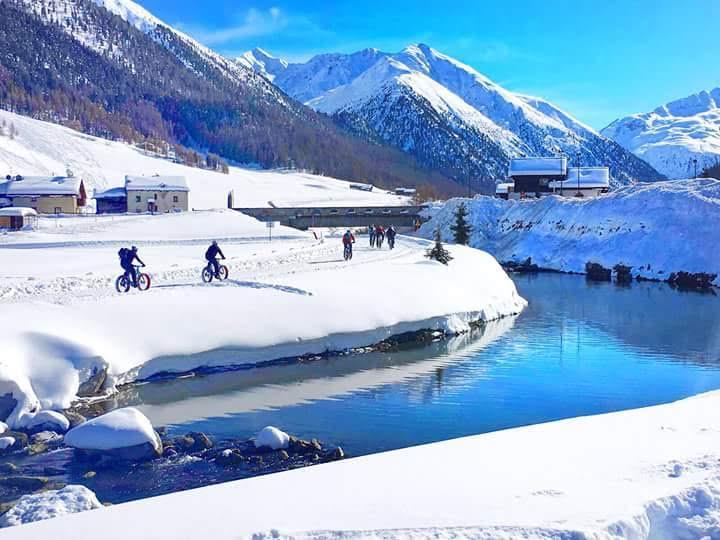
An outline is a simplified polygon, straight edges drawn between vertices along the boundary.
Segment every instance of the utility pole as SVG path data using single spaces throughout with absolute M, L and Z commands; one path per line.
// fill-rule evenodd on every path
M 577 166 L 577 197 L 581 197 L 580 186 L 580 152 L 577 152 L 576 156 Z
M 694 177 L 695 179 L 698 177 L 697 168 L 698 161 L 697 158 L 693 158 L 694 170 Z

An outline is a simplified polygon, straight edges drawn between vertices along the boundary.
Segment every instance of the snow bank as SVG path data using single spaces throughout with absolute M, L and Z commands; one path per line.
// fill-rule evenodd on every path
M 10 510 L 0 517 L 0 527 L 7 527 L 39 521 L 84 511 L 102 508 L 101 504 L 93 492 L 81 485 L 69 485 L 60 490 L 24 496 Z
M 196 271 L 191 282 L 156 282 L 149 292 L 106 296 L 90 301 L 53 305 L 32 301 L 16 303 L 0 313 L 7 352 L 0 363 L 0 396 L 3 368 L 9 372 L 4 392 L 18 396 L 19 405 L 8 423 L 16 426 L 22 417 L 41 408 L 66 408 L 77 393 L 80 384 L 98 369 L 108 369 L 107 387 L 168 372 L 181 373 L 204 367 L 250 364 L 277 359 L 371 345 L 394 335 L 428 328 L 451 333 L 466 332 L 474 321 L 489 321 L 520 312 L 526 306 L 511 280 L 489 254 L 460 246 L 452 248 L 453 262 L 447 267 L 424 258 L 427 242 L 402 238 L 402 244 L 392 253 L 359 248 L 352 264 L 342 262 L 339 243 L 328 258 L 313 261 L 300 272 L 294 266 L 286 274 L 264 280 L 232 280 L 216 286 L 201 286 Z M 367 275 L 379 275 L 387 286 L 375 294 L 367 294 Z
M 286 433 L 272 426 L 267 426 L 259 432 L 255 439 L 254 444 L 256 448 L 268 447 L 274 450 L 285 449 L 289 447 L 289 435 Z
M 720 392 L 713 392 L 671 404 L 604 415 L 571 419 L 475 436 L 374 455 L 168 495 L 3 532 L 8 540 L 74 535 L 77 540 L 92 539 L 102 529 L 105 540 L 133 537 L 153 538 L 202 536 L 217 539 L 247 537 L 258 532 L 277 537 L 316 538 L 504 538 L 587 539 L 716 537 L 720 521 L 720 463 L 716 455 L 720 446 L 717 411 L 720 406 Z M 278 492 L 294 502 L 277 512 Z M 307 496 L 308 491 L 333 494 L 318 505 L 316 498 Z M 237 500 L 243 500 L 243 512 L 237 512 Z
M 623 188 L 606 196 L 588 200 L 547 197 L 539 200 L 507 201 L 484 197 L 467 200 L 454 199 L 429 211 L 432 219 L 421 228 L 420 235 L 430 238 L 438 225 L 442 229 L 444 238 L 449 240 L 452 235 L 449 227 L 454 221 L 454 212 L 461 201 L 467 204 L 473 231 L 471 242 L 473 246 L 489 251 L 502 261 L 523 261 L 529 257 L 541 267 L 563 271 L 584 272 L 586 262 L 593 261 L 611 269 L 616 263 L 631 266 L 633 275 L 654 279 L 666 280 L 672 272 L 682 271 L 720 274 L 720 239 L 716 233 L 720 226 L 720 181 L 713 179 L 698 179 L 637 185 Z
M 138 410 L 134 408 L 122 408 L 92 419 L 70 430 L 65 436 L 65 444 L 74 448 L 86 450 L 110 450 L 137 446 L 148 443 L 156 449 L 160 447 L 161 443 L 149 420 Z

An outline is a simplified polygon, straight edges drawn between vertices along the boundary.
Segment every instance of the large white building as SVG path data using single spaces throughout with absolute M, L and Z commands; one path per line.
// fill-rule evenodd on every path
M 535 158 L 515 158 L 511 160 L 508 174 L 509 182 L 498 184 L 496 188 L 496 195 L 502 198 L 516 198 L 539 197 L 552 194 L 570 197 L 594 197 L 607 192 L 610 185 L 610 175 L 608 167 L 568 167 L 567 158 L 561 157 L 537 157 Z

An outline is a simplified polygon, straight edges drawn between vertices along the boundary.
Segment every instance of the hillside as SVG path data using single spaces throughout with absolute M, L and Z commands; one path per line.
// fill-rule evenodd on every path
M 266 168 L 290 165 L 336 177 L 388 185 L 430 183 L 447 188 L 453 185 L 441 176 L 422 169 L 400 152 L 350 136 L 331 120 L 294 101 L 259 75 L 222 57 L 161 22 L 129 0 L 6 0 L 0 4 L 0 107 L 48 121 L 65 124 L 83 132 L 107 138 L 132 141 L 161 139 L 206 153 L 211 152 L 238 163 L 254 163 Z
M 614 140 L 649 163 L 670 178 L 686 178 L 714 165 L 720 161 L 720 87 L 713 90 L 701 92 L 663 105 L 648 113 L 632 115 L 615 121 L 601 131 L 604 135 Z
M 505 178 L 510 157 L 526 155 L 568 155 L 572 164 L 610 167 L 614 185 L 662 179 L 661 175 L 648 164 L 547 101 L 510 92 L 470 67 L 423 44 L 410 46 L 395 54 L 368 49 L 351 54 L 322 54 L 302 64 L 291 64 L 271 56 L 259 48 L 237 58 L 237 64 L 254 69 L 292 96 L 317 110 L 331 115 L 350 130 L 370 139 L 387 143 L 414 157 L 421 163 L 439 171 L 474 191 L 492 192 L 497 179 Z
M 259 207 L 268 206 L 270 201 L 277 205 L 303 205 L 322 206 L 338 204 L 378 205 L 402 204 L 408 200 L 376 189 L 370 193 L 349 189 L 349 183 L 331 178 L 292 171 L 262 170 L 230 167 L 228 175 L 181 165 L 168 160 L 146 155 L 138 149 L 126 144 L 87 135 L 68 128 L 0 110 L 0 126 L 5 126 L 5 135 L 0 135 L 0 179 L 8 174 L 39 175 L 64 174 L 68 167 L 85 181 L 90 193 L 95 189 L 102 190 L 122 185 L 126 174 L 147 176 L 155 174 L 186 176 L 190 189 L 190 207 L 197 209 L 225 208 L 229 190 L 235 191 L 235 201 L 238 206 Z M 12 126 L 14 137 L 8 136 Z

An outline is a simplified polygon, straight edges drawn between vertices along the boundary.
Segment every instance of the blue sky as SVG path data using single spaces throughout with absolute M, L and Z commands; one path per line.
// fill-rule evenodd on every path
M 352 52 L 369 46 L 394 53 L 409 44 L 422 42 L 463 61 L 510 90 L 541 96 L 550 100 L 598 130 L 617 117 L 648 110 L 673 99 L 720 86 L 719 0 L 513 0 L 509 1 L 401 0 L 330 1 L 260 0 L 241 2 L 230 0 L 138 0 L 151 12 L 221 53 L 232 56 L 257 46 L 294 62 L 322 52 Z

